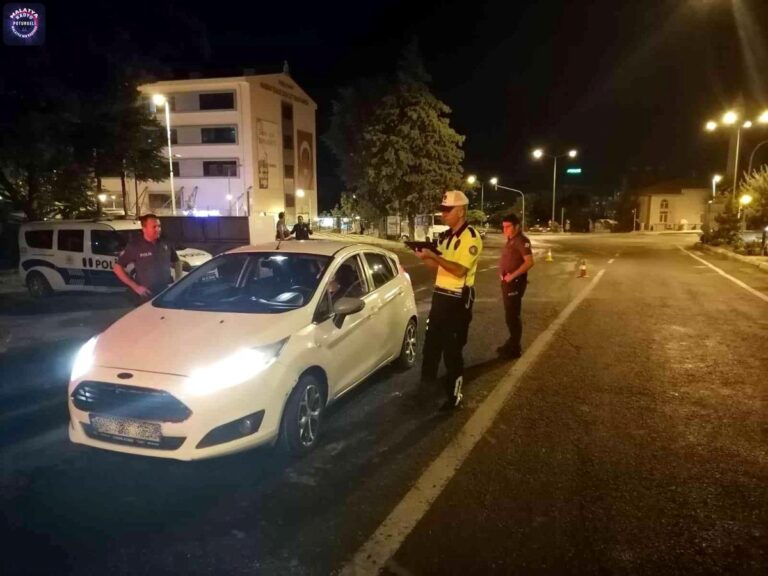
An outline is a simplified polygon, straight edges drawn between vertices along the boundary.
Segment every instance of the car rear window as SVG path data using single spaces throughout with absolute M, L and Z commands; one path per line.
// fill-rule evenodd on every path
M 366 252 L 365 257 L 367 263 L 371 271 L 375 287 L 378 288 L 386 284 L 396 276 L 396 269 L 390 259 L 382 254 Z
M 25 232 L 25 239 L 26 243 L 30 248 L 47 249 L 52 249 L 53 243 L 53 230 L 33 230 Z

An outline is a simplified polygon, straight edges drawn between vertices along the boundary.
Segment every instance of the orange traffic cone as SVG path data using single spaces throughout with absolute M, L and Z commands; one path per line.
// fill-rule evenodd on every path
M 580 263 L 579 270 L 579 277 L 582 278 L 588 277 L 587 272 L 586 260 L 582 259 Z
M 548 262 L 552 262 L 553 260 L 552 253 L 551 249 L 549 249 L 545 261 Z

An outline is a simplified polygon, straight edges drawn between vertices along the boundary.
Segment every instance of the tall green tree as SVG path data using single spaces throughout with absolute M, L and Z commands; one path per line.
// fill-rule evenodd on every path
M 334 117 L 331 130 L 326 140 L 339 160 L 341 177 L 358 198 L 381 218 L 390 213 L 408 217 L 411 237 L 414 231 L 414 221 L 417 214 L 434 211 L 445 189 L 462 187 L 463 137 L 454 131 L 449 122 L 450 108 L 433 95 L 428 86 L 430 80 L 414 43 L 403 54 L 394 80 L 388 83 L 372 81 L 352 89 L 344 89 L 334 107 Z

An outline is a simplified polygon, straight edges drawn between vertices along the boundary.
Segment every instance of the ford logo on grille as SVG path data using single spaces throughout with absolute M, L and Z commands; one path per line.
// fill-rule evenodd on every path
M 133 375 L 132 373 L 124 372 L 120 372 L 122 373 L 118 373 L 117 376 L 120 379 L 130 379 L 134 376 Z

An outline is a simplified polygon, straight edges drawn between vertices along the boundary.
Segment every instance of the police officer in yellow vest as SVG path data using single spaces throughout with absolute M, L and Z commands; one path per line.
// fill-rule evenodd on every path
M 479 233 L 466 222 L 468 203 L 466 195 L 460 191 L 448 191 L 443 196 L 440 208 L 444 223 L 451 228 L 441 234 L 437 248 L 441 255 L 426 249 L 416 251 L 416 255 L 429 267 L 437 269 L 431 308 L 426 330 L 419 395 L 423 402 L 435 387 L 440 360 L 442 355 L 447 369 L 446 400 L 442 410 L 456 409 L 462 401 L 463 365 L 462 349 L 466 343 L 475 294 L 474 287 L 478 258 L 483 246 Z

